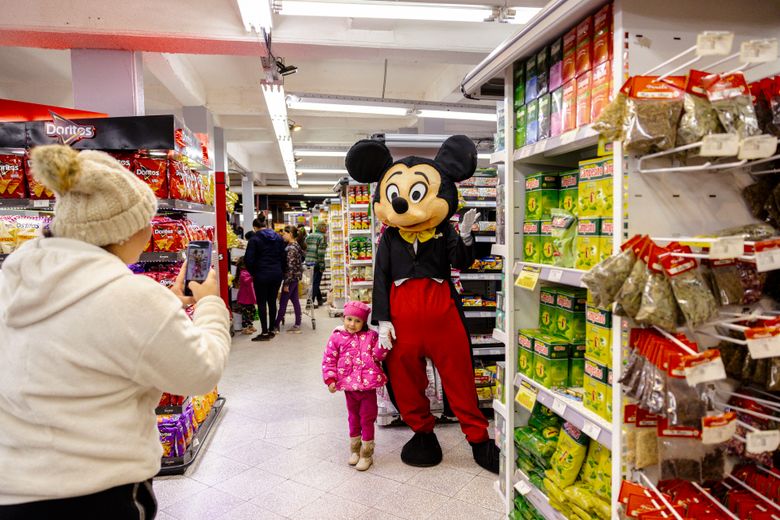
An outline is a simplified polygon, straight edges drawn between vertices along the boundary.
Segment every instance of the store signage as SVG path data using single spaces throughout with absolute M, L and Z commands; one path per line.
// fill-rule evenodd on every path
M 83 139 L 93 139 L 96 135 L 96 128 L 92 125 L 80 125 L 59 115 L 50 111 L 53 121 L 44 123 L 45 132 L 47 136 L 58 139 L 62 145 L 71 145 Z

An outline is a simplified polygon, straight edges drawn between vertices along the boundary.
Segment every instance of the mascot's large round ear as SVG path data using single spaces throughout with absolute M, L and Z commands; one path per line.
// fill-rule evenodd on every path
M 373 140 L 361 140 L 352 146 L 347 155 L 345 162 L 346 168 L 351 178 L 362 183 L 370 183 L 379 181 L 383 174 L 393 163 L 392 157 L 388 149 L 383 143 Z
M 473 141 L 465 135 L 455 135 L 448 138 L 443 144 L 434 160 L 438 164 L 442 167 L 442 173 L 455 182 L 459 182 L 468 179 L 474 174 L 477 164 L 477 150 Z

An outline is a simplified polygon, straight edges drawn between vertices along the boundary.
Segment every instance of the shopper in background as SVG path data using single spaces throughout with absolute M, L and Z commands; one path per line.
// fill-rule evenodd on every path
M 325 235 L 327 228 L 327 224 L 321 221 L 317 225 L 315 231 L 306 237 L 306 264 L 313 267 L 312 292 L 312 298 L 317 306 L 321 306 L 325 302 L 320 288 L 323 273 L 325 269 L 325 255 L 327 248 L 327 241 Z
M 281 233 L 282 237 L 287 245 L 286 250 L 286 262 L 284 270 L 284 279 L 282 287 L 279 310 L 275 324 L 275 330 L 279 331 L 283 319 L 286 311 L 288 301 L 292 302 L 295 314 L 295 324 L 286 330 L 290 333 L 300 333 L 301 317 L 301 309 L 298 289 L 300 281 L 302 277 L 304 253 L 298 241 L 298 231 L 295 226 L 286 225 Z
M 300 247 L 303 254 L 304 254 L 303 258 L 305 258 L 305 254 L 307 250 L 307 232 L 304 226 L 295 227 L 296 231 L 296 241 Z
M 267 227 L 267 220 L 265 215 L 260 214 L 253 222 L 254 233 L 248 243 L 245 259 L 246 266 L 253 279 L 255 293 L 261 327 L 261 333 L 253 338 L 252 341 L 268 341 L 274 337 L 274 333 L 268 328 L 273 326 L 277 311 L 277 295 L 282 282 L 285 247 L 283 239 L 274 231 Z
M 240 257 L 236 262 L 236 274 L 233 283 L 234 287 L 238 289 L 238 292 L 234 308 L 235 312 L 240 313 L 242 320 L 242 334 L 246 335 L 250 335 L 256 332 L 256 328 L 253 325 L 257 302 L 254 290 L 252 276 L 246 268 L 244 257 Z
M 376 389 L 386 385 L 387 378 L 382 369 L 381 365 L 388 351 L 380 347 L 378 333 L 367 329 L 367 322 L 371 307 L 359 301 L 349 301 L 344 308 L 344 324 L 334 330 L 330 337 L 324 354 L 322 367 L 323 379 L 331 393 L 344 390 L 347 404 L 350 441 L 350 454 L 349 463 L 361 471 L 367 470 L 373 463 L 375 424 L 378 412 Z
M 32 152 L 32 172 L 36 179 L 56 193 L 55 215 L 46 236 L 28 241 L 7 259 L 0 274 L 0 476 L 0 519 L 62 518 L 98 518 L 125 519 L 154 518 L 157 509 L 151 478 L 159 472 L 162 453 L 155 410 L 163 391 L 181 395 L 204 394 L 215 388 L 225 367 L 230 349 L 229 317 L 213 269 L 204 283 L 189 282 L 193 297 L 184 297 L 184 267 L 171 291 L 145 276 L 134 275 L 127 265 L 137 262 L 151 236 L 150 222 L 158 207 L 155 195 L 146 184 L 104 152 L 88 151 L 78 153 L 62 145 L 36 147 Z M 188 319 L 183 307 L 195 303 L 194 319 Z

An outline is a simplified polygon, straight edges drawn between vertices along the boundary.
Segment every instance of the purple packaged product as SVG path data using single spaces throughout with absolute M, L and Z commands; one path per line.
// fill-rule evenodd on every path
M 550 58 L 549 83 L 549 90 L 551 92 L 563 85 L 562 71 L 563 63 L 562 41 L 561 37 L 552 43 L 550 47 Z

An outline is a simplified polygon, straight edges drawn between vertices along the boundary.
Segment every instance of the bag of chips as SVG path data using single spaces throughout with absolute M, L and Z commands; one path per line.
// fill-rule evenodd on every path
M 590 438 L 569 422 L 563 424 L 557 446 L 550 461 L 551 465 L 551 469 L 546 471 L 546 476 L 555 484 L 560 488 L 566 488 L 575 482 L 580 471 L 586 455 Z

